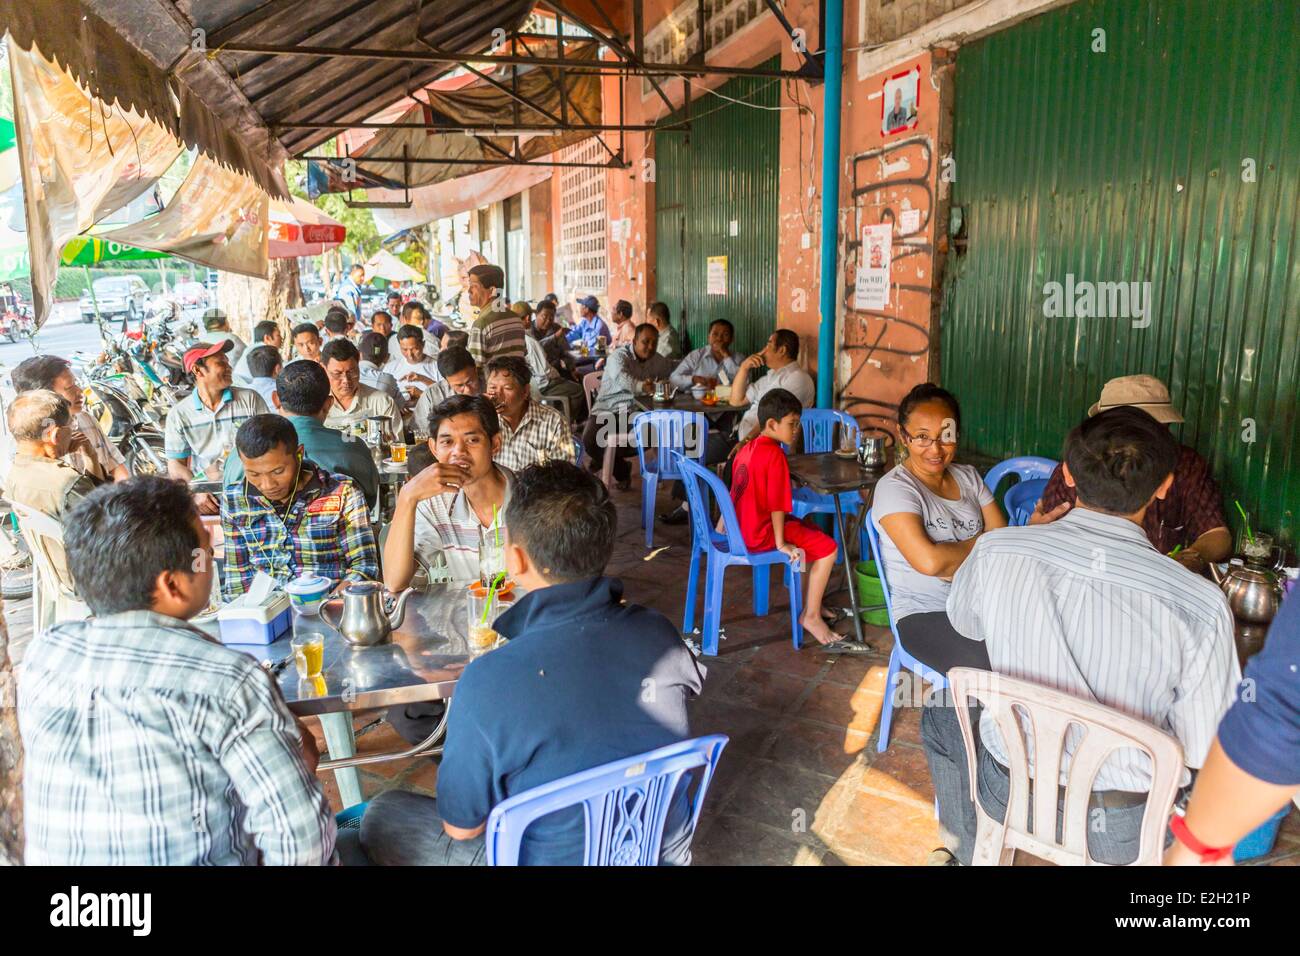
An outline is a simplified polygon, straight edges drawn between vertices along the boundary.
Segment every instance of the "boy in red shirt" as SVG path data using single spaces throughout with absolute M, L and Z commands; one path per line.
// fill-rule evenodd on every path
M 734 461 L 731 493 L 745 546 L 754 551 L 779 550 L 794 557 L 802 549 L 807 563 L 807 587 L 800 625 L 822 645 L 840 640 L 822 617 L 822 600 L 834 562 L 836 547 L 834 539 L 817 529 L 788 514 L 793 504 L 788 463 L 780 443 L 792 447 L 799 434 L 802 405 L 789 390 L 774 388 L 762 396 L 757 412 L 761 434 L 738 452 Z

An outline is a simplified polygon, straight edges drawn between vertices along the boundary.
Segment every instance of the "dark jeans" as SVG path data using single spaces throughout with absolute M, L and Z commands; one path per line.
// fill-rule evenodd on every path
M 446 709 L 445 701 L 424 701 L 390 707 L 385 718 L 394 731 L 404 740 L 413 745 L 421 742 L 428 738 L 437 727 Z
M 953 667 L 963 666 L 987 670 L 991 669 L 984 641 L 972 641 L 954 630 L 945 612 L 937 611 L 906 615 L 896 623 L 900 642 L 904 650 L 911 656 L 936 672 L 944 674 Z
M 371 799 L 361 823 L 359 845 L 368 861 L 375 866 L 469 866 L 486 865 L 484 836 L 466 840 L 454 840 L 445 833 L 435 799 L 403 790 L 389 790 Z M 344 858 L 344 849 L 340 847 L 340 857 Z
M 593 414 L 588 418 L 582 437 L 584 448 L 598 468 L 603 465 L 605 449 L 598 443 L 603 441 L 612 442 L 621 436 L 616 435 L 618 416 L 614 413 L 598 412 Z M 627 459 L 636 455 L 636 449 L 631 446 L 632 439 L 629 435 L 614 449 L 615 459 L 612 471 L 615 481 L 625 482 L 630 479 L 631 469 Z
M 971 865 L 977 826 L 976 810 L 971 800 L 965 748 L 954 706 L 925 706 L 921 721 L 922 738 L 938 804 L 941 837 L 946 847 L 965 865 Z M 1101 801 L 1122 802 L 1130 795 L 1112 791 L 1105 796 L 1095 792 L 1090 803 L 1087 843 L 1090 855 L 1098 862 L 1118 865 L 1130 863 L 1137 858 L 1144 803 L 1127 806 L 1103 806 Z M 988 815 L 999 822 L 1005 818 L 1009 793 L 1009 772 L 985 750 L 978 734 L 980 707 L 970 708 L 978 761 L 977 786 L 980 803 Z M 1056 835 L 1060 839 L 1063 823 L 1063 801 L 1058 803 Z M 1133 801 L 1145 795 L 1132 795 Z

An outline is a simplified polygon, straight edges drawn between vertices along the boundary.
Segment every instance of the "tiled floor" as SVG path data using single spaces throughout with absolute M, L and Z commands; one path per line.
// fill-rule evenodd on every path
M 723 618 L 726 636 L 717 658 L 703 658 L 709 672 L 702 695 L 692 706 L 692 728 L 695 733 L 726 733 L 730 738 L 709 793 L 694 845 L 695 862 L 704 865 L 917 865 L 939 844 L 930 780 L 919 737 L 919 706 L 896 710 L 889 749 L 877 754 L 877 726 L 892 636 L 886 629 L 866 628 L 871 656 L 831 657 L 810 646 L 797 653 L 790 644 L 786 602 L 779 582 L 772 587 L 772 613 L 762 618 L 753 616 L 751 580 L 743 569 L 728 571 Z M 617 494 L 621 532 L 609 573 L 625 580 L 627 599 L 652 606 L 680 624 L 689 556 L 689 528 L 655 528 L 656 553 L 647 551 L 639 524 L 639 490 Z M 366 797 L 394 787 L 436 794 L 436 764 L 424 759 L 375 765 L 361 773 Z M 402 741 L 371 713 L 358 716 L 359 751 L 395 749 Z M 1261 862 L 1300 865 L 1300 813 L 1290 813 L 1274 853 Z M 337 792 L 331 779 L 326 786 L 337 808 Z

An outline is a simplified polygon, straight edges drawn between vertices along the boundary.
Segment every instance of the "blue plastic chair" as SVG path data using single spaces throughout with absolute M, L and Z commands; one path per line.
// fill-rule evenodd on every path
M 1048 483 L 1048 479 L 1030 479 L 1020 481 L 1009 489 L 1004 497 L 1003 502 L 1011 526 L 1022 526 L 1027 525 L 1035 507 L 1042 496 Z
M 1048 458 L 1036 456 L 1022 456 L 1005 460 L 992 467 L 983 480 L 990 492 L 996 494 L 999 484 L 1005 476 L 1014 475 L 1022 482 L 1031 479 L 1049 479 L 1059 462 Z
M 836 424 L 849 432 L 856 448 L 860 433 L 860 427 L 854 418 L 844 411 L 833 409 L 810 408 L 803 411 L 801 417 L 804 453 L 810 454 L 832 452 L 836 447 L 834 432 Z M 807 488 L 795 488 L 792 493 L 792 517 L 802 518 L 810 514 L 835 514 L 834 496 L 814 492 Z M 857 490 L 839 494 L 843 515 L 856 515 L 863 501 Z M 837 545 L 836 564 L 841 563 L 844 550 L 841 542 L 838 523 L 832 522 L 834 537 Z M 867 558 L 865 538 L 859 533 L 859 550 L 863 558 Z
M 728 737 L 718 734 L 688 740 L 573 774 L 508 798 L 490 811 L 485 832 L 486 859 L 489 866 L 518 866 L 522 838 L 528 826 L 543 816 L 581 804 L 584 809 L 585 835 L 584 860 L 585 866 L 658 866 L 665 823 L 678 784 L 684 773 L 702 767 L 691 805 L 690 829 L 693 835 L 711 778 Z
M 640 467 L 641 483 L 641 516 L 647 550 L 653 547 L 654 511 L 659 480 L 681 480 L 681 475 L 674 465 L 670 451 L 688 458 L 699 459 L 703 456 L 708 433 L 707 419 L 703 414 L 669 409 L 643 412 L 635 416 L 631 422 Z M 687 450 L 688 438 L 694 450 Z
M 880 548 L 879 533 L 872 510 L 868 510 L 863 524 L 873 553 L 876 557 L 876 566 L 884 597 L 894 640 L 889 662 L 879 723 L 878 752 L 887 751 L 892 723 L 896 680 L 901 668 L 905 667 L 914 674 L 928 681 L 937 689 L 948 687 L 946 677 L 930 669 L 907 653 L 903 648 L 898 635 L 890 591 L 886 576 L 884 559 Z
M 690 509 L 692 536 L 692 551 L 682 631 L 689 633 L 693 630 L 700 558 L 706 556 L 704 611 L 701 645 L 704 654 L 713 656 L 718 653 L 720 621 L 725 569 L 732 565 L 747 565 L 753 568 L 754 612 L 757 616 L 767 615 L 769 605 L 769 567 L 775 564 L 783 565 L 790 602 L 792 642 L 796 650 L 802 648 L 801 603 L 801 574 L 789 556 L 778 550 L 751 552 L 744 543 L 732 500 L 722 480 L 704 467 L 673 452 L 685 486 Z M 725 533 L 717 533 L 709 521 L 708 495 L 705 488 L 712 492 L 721 513 Z

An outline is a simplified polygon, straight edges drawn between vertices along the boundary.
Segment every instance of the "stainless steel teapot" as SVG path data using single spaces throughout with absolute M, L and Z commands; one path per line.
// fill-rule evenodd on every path
M 413 591 L 409 588 L 395 596 L 389 595 L 380 583 L 371 581 L 348 583 L 343 591 L 343 602 L 341 615 L 337 621 L 332 618 L 330 605 L 323 606 L 320 613 L 328 624 L 338 630 L 349 643 L 358 646 L 371 646 L 388 641 L 392 631 L 400 627 L 404 619 L 405 605 Z M 391 609 L 387 602 L 392 598 Z
M 1241 621 L 1254 624 L 1267 624 L 1271 622 L 1280 607 L 1284 592 L 1282 578 L 1275 570 L 1259 564 L 1247 564 L 1240 558 L 1233 558 L 1229 563 L 1226 571 L 1220 571 L 1217 565 L 1209 562 L 1209 570 L 1215 582 L 1224 592 L 1234 616 Z

